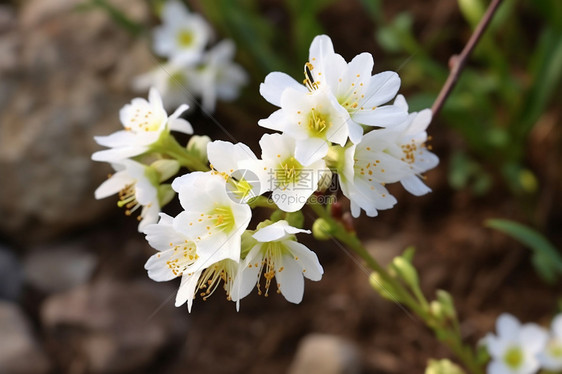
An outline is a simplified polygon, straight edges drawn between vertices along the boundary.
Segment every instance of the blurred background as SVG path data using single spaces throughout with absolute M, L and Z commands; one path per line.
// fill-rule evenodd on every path
M 152 54 L 149 30 L 159 23 L 158 13 L 163 1 L 107 0 L 0 1 L 0 353 L 0 373 L 383 373 L 422 373 L 429 358 L 451 357 L 422 323 L 395 304 L 379 297 L 369 286 L 368 273 L 352 255 L 331 242 L 306 242 L 315 250 L 326 272 L 321 282 L 307 282 L 303 303 L 293 306 L 278 294 L 265 298 L 254 293 L 244 300 L 240 312 L 219 293 L 205 302 L 197 299 L 192 313 L 172 305 L 179 282 L 154 283 L 142 267 L 153 251 L 136 230 L 137 222 L 115 207 L 116 198 L 95 201 L 93 192 L 111 171 L 109 165 L 90 161 L 90 155 L 99 149 L 92 137 L 120 130 L 118 110 L 138 94 L 130 90 L 133 78 L 155 67 L 159 60 Z M 441 113 L 429 127 L 433 150 L 441 159 L 440 165 L 425 176 L 434 193 L 418 198 L 391 187 L 399 203 L 372 220 L 364 217 L 353 223 L 372 255 L 385 264 L 412 244 L 417 250 L 414 262 L 419 271 L 424 292 L 432 298 L 437 289 L 449 290 L 455 299 L 465 340 L 473 345 L 491 330 L 499 313 L 510 312 L 525 322 L 535 321 L 546 326 L 561 307 L 562 243 L 562 108 L 560 104 L 562 68 L 562 3 L 558 0 L 504 1 Z M 348 60 L 366 50 L 375 56 L 375 72 L 394 70 L 402 76 L 402 89 L 413 111 L 431 106 L 448 74 L 450 57 L 461 51 L 488 4 L 483 0 L 346 0 L 194 0 L 185 2 L 192 11 L 199 12 L 213 25 L 218 39 L 231 38 L 237 45 L 237 60 L 251 77 L 237 102 L 219 102 L 213 117 L 237 139 L 258 152 L 258 140 L 264 132 L 256 123 L 276 109 L 259 95 L 259 84 L 270 71 L 285 71 L 300 81 L 312 37 L 325 32 L 332 38 L 336 50 Z M 204 111 L 197 109 L 188 116 L 197 134 L 231 140 Z M 166 210 L 174 215 L 179 207 L 172 205 Z

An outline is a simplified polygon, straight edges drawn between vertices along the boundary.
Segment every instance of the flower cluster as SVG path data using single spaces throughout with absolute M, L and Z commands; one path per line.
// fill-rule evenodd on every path
M 550 331 L 546 331 L 538 325 L 530 323 L 523 325 L 513 316 L 509 314 L 502 314 L 498 319 L 496 325 L 497 335 L 490 334 L 483 340 L 492 359 L 486 371 L 490 374 L 529 374 L 536 373 L 541 369 L 557 372 L 562 371 L 562 314 L 557 315 L 554 319 Z
M 240 88 L 247 83 L 247 75 L 241 67 L 232 61 L 235 53 L 235 44 L 230 40 L 222 40 L 210 49 L 205 50 L 213 36 L 212 30 L 208 23 L 198 14 L 190 13 L 184 4 L 176 0 L 165 2 L 162 11 L 162 18 L 163 24 L 153 31 L 153 50 L 159 56 L 168 60 L 149 72 L 136 78 L 133 83 L 133 87 L 139 91 L 143 91 L 151 87 L 157 88 L 162 95 L 166 108 L 175 107 L 187 101 L 193 102 L 194 96 L 201 98 L 203 108 L 210 112 L 214 111 L 217 99 L 229 101 L 237 98 Z
M 421 174 L 437 165 L 438 159 L 425 145 L 431 113 L 428 109 L 410 114 L 404 97 L 397 94 L 401 81 L 395 72 L 385 72 L 372 75 L 373 59 L 369 53 L 362 53 L 348 63 L 334 49 L 329 37 L 321 34 L 311 43 L 309 61 L 305 63 L 303 85 L 281 72 L 270 73 L 260 87 L 260 92 L 267 101 L 279 107 L 269 118 L 260 120 L 258 125 L 280 132 L 263 135 L 260 141 L 261 153 L 259 158 L 245 144 L 220 141 L 196 141 L 199 146 L 180 147 L 169 133 L 174 130 L 191 133 L 192 129 L 186 121 L 178 118 L 185 105 L 168 117 L 155 88 L 150 89 L 149 101 L 136 99 L 122 110 L 121 117 L 125 130 L 109 136 L 96 138 L 98 143 L 111 148 L 95 153 L 93 159 L 115 163 L 117 172 L 97 190 L 97 197 L 104 197 L 121 189 L 120 199 L 130 212 L 143 206 L 141 230 L 151 246 L 158 251 L 146 262 L 149 277 L 159 282 L 182 277 L 176 300 L 177 307 L 186 303 L 190 311 L 197 295 L 206 300 L 222 284 L 228 299 L 239 304 L 256 287 L 259 294 L 268 295 L 275 279 L 276 291 L 292 303 L 300 303 L 304 294 L 304 277 L 316 282 L 322 278 L 323 270 L 315 253 L 297 241 L 296 235 L 312 233 L 303 228 L 304 218 L 301 209 L 326 191 L 336 173 L 343 193 L 351 202 L 352 214 L 357 217 L 363 209 L 370 216 L 375 216 L 379 210 L 391 208 L 397 201 L 386 189 L 385 184 L 399 182 L 413 195 L 422 195 L 430 191 L 421 179 Z M 182 61 L 190 61 L 203 44 L 200 36 L 193 36 L 189 50 L 180 53 L 169 44 L 159 50 Z M 160 212 L 160 208 L 177 193 L 183 211 L 174 217 Z M 252 208 L 265 207 L 273 210 L 270 218 L 251 229 Z M 182 35 L 177 24 L 169 24 L 157 33 L 159 41 L 167 33 Z M 177 172 L 180 165 L 193 171 L 175 178 L 171 184 L 161 184 Z M 160 169 L 172 170 L 169 162 L 177 162 L 173 174 Z

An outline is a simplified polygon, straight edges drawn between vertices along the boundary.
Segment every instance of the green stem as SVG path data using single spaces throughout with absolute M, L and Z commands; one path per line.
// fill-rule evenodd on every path
M 445 329 L 449 336 L 443 341 L 451 350 L 472 374 L 483 374 L 483 370 L 477 363 L 476 357 L 471 349 L 467 346 L 463 345 L 458 327 L 458 323 L 455 318 L 455 325 L 451 328 L 447 326 L 441 326 L 435 323 L 435 318 L 429 311 L 429 306 L 420 289 L 414 290 L 415 298 L 404 285 L 392 276 L 371 256 L 358 238 L 355 233 L 348 231 L 340 222 L 333 219 L 327 210 L 320 205 L 316 204 L 308 204 L 318 216 L 324 219 L 330 226 L 330 231 L 332 236 L 347 246 L 360 256 L 366 263 L 370 269 L 378 273 L 383 280 L 391 287 L 397 300 L 412 310 L 429 327 L 437 334 L 441 330 Z
M 181 166 L 185 167 L 193 171 L 208 171 L 210 170 L 209 166 L 196 157 L 189 153 L 186 148 L 180 145 L 173 136 L 168 133 L 163 133 L 159 140 L 151 146 L 151 150 L 162 153 L 173 158 L 179 162 Z

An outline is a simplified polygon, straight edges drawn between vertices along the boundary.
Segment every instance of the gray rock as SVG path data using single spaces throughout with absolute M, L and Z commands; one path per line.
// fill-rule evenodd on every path
M 50 366 L 48 359 L 36 341 L 32 333 L 29 323 L 23 314 L 22 310 L 15 304 L 8 302 L 0 301 L 0 373 L 11 374 L 41 374 L 49 372 Z
M 17 300 L 21 292 L 23 281 L 23 275 L 22 266 L 12 251 L 0 245 L 0 299 L 11 300 Z
M 131 78 L 145 71 L 155 62 L 145 41 L 135 40 L 102 10 L 77 11 L 76 7 L 83 0 L 33 0 L 21 3 L 19 13 L 13 18 L 6 16 L 15 12 L 6 7 L 0 8 L 0 52 L 2 56 L 0 63 L 0 165 L 0 216 L 11 218 L 0 220 L 0 231 L 17 241 L 38 241 L 55 236 L 66 230 L 93 222 L 107 210 L 112 201 L 98 202 L 93 197 L 93 192 L 111 170 L 107 164 L 91 162 L 90 155 L 101 148 L 94 143 L 93 136 L 109 134 L 121 128 L 118 117 L 118 110 L 134 96 L 129 89 Z M 112 4 L 126 10 L 128 15 L 138 21 L 147 21 L 149 11 L 146 3 L 133 0 L 112 0 Z
M 358 349 L 350 342 L 336 336 L 324 334 L 310 334 L 301 341 L 298 347 L 297 352 L 288 372 L 290 374 L 355 374 L 360 372 L 360 362 Z
M 103 279 L 92 284 L 81 286 L 68 292 L 48 297 L 41 310 L 41 318 L 48 337 L 52 338 L 53 343 L 61 346 L 54 351 L 61 366 L 79 365 L 91 373 L 121 373 L 138 371 L 152 362 L 160 351 L 167 346 L 175 343 L 187 333 L 187 308 L 175 308 L 172 301 L 176 291 L 172 285 L 158 284 L 148 280 L 142 280 L 122 282 L 108 279 Z
M 97 259 L 95 255 L 84 250 L 80 244 L 67 244 L 62 246 L 42 247 L 36 247 L 24 256 L 24 270 L 26 282 L 37 289 L 47 293 L 65 291 L 87 282 L 90 278 L 97 264 Z

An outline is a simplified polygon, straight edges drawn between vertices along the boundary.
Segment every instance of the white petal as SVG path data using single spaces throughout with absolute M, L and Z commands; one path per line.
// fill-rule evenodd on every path
M 553 319 L 552 324 L 552 331 L 555 336 L 562 340 L 562 313 L 560 313 Z
M 498 335 L 501 339 L 509 340 L 513 340 L 517 339 L 521 325 L 517 318 L 512 315 L 507 313 L 502 313 L 498 318 L 496 322 L 496 328 Z
M 277 72 L 273 72 L 267 75 L 263 83 L 261 84 L 259 89 L 260 93 L 267 101 L 276 106 L 281 106 L 281 96 L 284 90 L 288 88 L 292 88 L 299 91 L 306 92 L 306 88 L 291 77 L 285 73 Z
M 109 162 L 118 162 L 131 157 L 137 156 L 147 151 L 149 147 L 141 146 L 136 146 L 134 147 L 130 147 L 114 148 L 100 151 L 96 152 L 92 155 L 92 160 L 96 161 Z
M 144 267 L 148 271 L 148 275 L 152 280 L 160 282 L 164 281 L 168 281 L 177 277 L 167 265 L 166 262 L 172 258 L 174 254 L 174 249 L 168 249 L 168 250 L 161 252 L 155 254 L 149 258 Z
M 157 89 L 153 87 L 151 87 L 149 91 L 149 102 L 154 108 L 156 110 L 165 112 L 162 101 L 161 97 Z
M 175 119 L 170 119 L 168 122 L 168 126 L 170 130 L 179 132 L 187 134 L 193 134 L 193 129 L 191 125 L 187 120 L 180 118 L 173 118 Z
M 398 96 L 397 94 L 395 101 L 394 100 L 394 105 L 407 112 L 409 108 L 404 96 L 400 94 Z
M 252 235 L 253 238 L 260 242 L 267 242 L 276 241 L 284 238 L 291 234 L 302 233 L 312 233 L 308 230 L 305 230 L 296 228 L 289 225 L 287 221 L 281 220 L 262 228 Z
M 406 190 L 415 196 L 421 196 L 431 192 L 431 189 L 425 185 L 419 177 L 413 175 L 404 178 L 400 180 L 401 184 Z
M 248 146 L 242 143 L 233 144 L 225 141 L 214 141 L 207 144 L 207 153 L 209 161 L 215 170 L 216 170 L 230 174 L 240 168 L 239 163 L 245 160 L 257 160 L 257 158 Z
M 402 111 L 400 108 L 392 105 L 387 105 L 385 106 L 377 107 L 373 110 L 359 110 L 352 114 L 352 119 L 361 124 L 372 126 L 385 127 L 399 124 L 407 119 L 407 112 Z
M 323 269 L 320 263 L 316 254 L 301 243 L 292 240 L 288 240 L 283 243 L 291 250 L 294 257 L 294 260 L 298 263 L 302 270 L 302 274 L 307 278 L 314 281 L 319 281 L 321 278 L 323 273 Z
M 123 130 L 122 131 L 118 131 L 114 133 L 107 136 L 94 136 L 95 141 L 100 145 L 107 147 L 112 147 L 110 148 L 119 147 L 129 146 L 134 143 L 135 135 L 131 132 Z
M 508 368 L 507 368 L 503 362 L 503 361 L 498 360 L 494 360 L 488 365 L 487 370 L 487 374 L 513 374 L 515 373 Z
M 308 166 L 317 161 L 323 158 L 327 155 L 329 150 L 329 146 L 327 142 L 323 139 L 319 138 L 308 138 L 310 139 L 298 140 L 295 143 L 295 158 L 304 166 Z
M 101 199 L 110 196 L 117 193 L 128 185 L 134 183 L 134 179 L 125 171 L 120 171 L 111 176 L 111 177 L 102 183 L 95 191 L 95 199 Z
M 264 134 L 259 142 L 262 153 L 262 159 L 267 160 L 278 160 L 280 161 L 286 158 L 294 155 L 294 151 L 295 143 L 294 139 L 286 135 L 276 134 Z
M 271 114 L 267 119 L 262 119 L 258 121 L 258 125 L 265 128 L 274 130 L 279 131 L 283 131 L 286 129 L 289 120 L 286 115 L 286 111 L 279 109 Z
M 530 323 L 522 326 L 520 333 L 520 337 L 522 345 L 525 351 L 535 354 L 543 350 L 545 346 L 548 339 L 548 335 L 546 331 L 541 327 L 535 324 Z
M 157 201 L 148 205 L 143 206 L 141 215 L 142 219 L 138 226 L 138 232 L 143 232 L 148 225 L 156 223 L 158 220 L 158 216 L 160 212 L 160 207 Z
M 263 256 L 261 252 L 262 245 L 257 243 L 250 251 L 242 264 L 241 270 L 237 276 L 234 283 L 232 297 L 233 301 L 238 301 L 250 294 L 260 278 L 258 278 L 261 264 L 263 260 Z
M 189 274 L 185 273 L 182 277 L 181 282 L 177 295 L 176 294 L 175 306 L 178 307 L 182 305 L 187 301 L 187 307 L 189 312 L 191 312 L 192 305 L 200 275 L 201 275 L 201 271 Z
M 395 97 L 400 87 L 400 79 L 397 73 L 389 71 L 386 71 L 372 76 L 369 82 L 368 87 L 365 93 L 366 99 L 363 103 L 363 106 L 368 107 L 379 106 L 389 101 Z
M 281 265 L 279 263 L 279 268 L 283 268 L 282 272 L 278 268 L 275 277 L 280 290 L 287 301 L 298 304 L 302 301 L 304 290 L 304 279 L 302 275 L 302 270 L 298 264 L 289 256 L 283 256 Z

